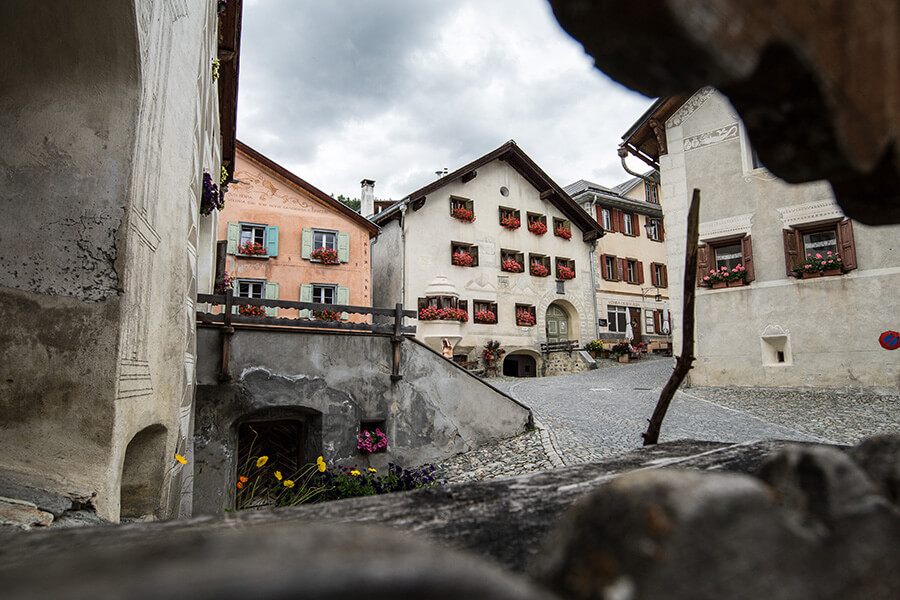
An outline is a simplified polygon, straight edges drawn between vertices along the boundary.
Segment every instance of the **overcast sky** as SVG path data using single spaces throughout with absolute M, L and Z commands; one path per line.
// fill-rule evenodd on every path
M 615 152 L 621 136 L 653 101 L 616 84 L 595 69 L 579 43 L 568 37 L 555 21 L 546 0 L 245 0 L 243 12 L 237 138 L 329 194 L 359 197 L 361 178 L 376 179 L 376 197 L 399 199 L 433 180 L 435 170 L 458 168 L 512 139 L 559 184 L 564 186 L 581 178 L 612 186 L 628 179 Z

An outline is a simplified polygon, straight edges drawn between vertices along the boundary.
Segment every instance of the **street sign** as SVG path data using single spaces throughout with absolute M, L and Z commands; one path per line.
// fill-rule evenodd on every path
M 882 347 L 889 350 L 894 350 L 900 347 L 900 333 L 893 331 L 884 331 L 879 338 L 879 342 Z

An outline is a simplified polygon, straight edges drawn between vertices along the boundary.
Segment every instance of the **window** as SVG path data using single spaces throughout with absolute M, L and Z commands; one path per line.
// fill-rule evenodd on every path
M 667 335 L 669 332 L 666 331 L 666 327 L 665 316 L 663 310 L 660 309 L 652 311 L 653 327 L 654 333 L 659 334 Z
M 622 213 L 622 231 L 625 235 L 634 236 L 634 215 L 630 213 Z
M 278 293 L 279 285 L 277 282 L 268 282 L 264 280 L 252 279 L 237 279 L 234 284 L 237 297 L 264 299 L 278 299 L 279 295 Z M 247 316 L 263 316 L 260 314 L 255 314 L 260 307 L 243 307 L 235 307 L 235 313 Z M 265 307 L 265 316 L 270 317 L 276 317 L 278 314 L 278 307 Z
M 571 226 L 570 221 L 556 218 L 553 218 L 553 228 L 555 236 L 563 238 L 567 240 L 571 238 L 572 234 L 571 230 Z
M 263 297 L 265 280 L 253 280 L 239 279 L 236 284 L 237 297 L 250 298 L 255 298 L 262 299 Z
M 226 252 L 230 254 L 244 256 L 276 257 L 278 253 L 278 227 L 252 223 L 236 223 L 228 222 L 227 226 L 226 241 Z
M 451 242 L 451 264 L 462 267 L 473 267 L 478 266 L 478 248 L 477 246 L 461 242 Z
M 710 241 L 698 247 L 698 285 L 702 285 L 705 277 L 709 274 L 710 270 L 722 270 L 723 267 L 729 271 L 740 264 L 745 270 L 744 283 L 749 283 L 755 279 L 751 237 L 748 235 L 740 238 L 731 238 L 720 240 Z
M 340 232 L 332 230 L 318 229 L 303 229 L 301 235 L 301 258 L 315 262 L 321 262 L 319 259 L 314 257 L 312 253 L 321 248 L 325 248 L 337 251 L 337 259 L 339 263 L 349 262 L 350 258 L 350 234 L 345 232 Z
M 524 260 L 524 253 L 518 252 L 514 250 L 509 250 L 501 249 L 501 270 L 514 273 L 519 273 L 523 272 L 525 267 Z
M 601 271 L 603 279 L 611 281 L 619 281 L 617 266 L 618 264 L 617 258 L 612 255 L 601 255 Z
M 664 234 L 662 222 L 660 218 L 647 216 L 647 235 L 650 240 L 662 242 L 664 238 Z
M 798 225 L 791 229 L 783 230 L 786 265 L 786 271 L 788 275 L 798 275 L 798 270 L 808 258 L 814 258 L 818 254 L 827 258 L 829 252 L 840 257 L 841 271 L 845 272 L 857 268 L 855 244 L 852 228 L 852 222 L 848 219 L 838 222 Z
M 473 321 L 476 323 L 489 324 L 493 324 L 497 323 L 498 315 L 498 310 L 497 303 L 488 301 L 475 300 L 473 303 Z
M 321 248 L 327 248 L 333 250 L 337 250 L 337 233 L 333 231 L 313 230 L 313 250 Z
M 622 259 L 624 268 L 623 273 L 624 277 L 623 280 L 631 284 L 640 284 L 644 282 L 643 270 L 643 266 L 642 262 L 631 258 L 625 258 L 627 259 Z
M 386 433 L 387 431 L 386 420 L 377 420 L 359 421 L 360 437 L 362 437 L 368 432 L 368 438 L 373 448 L 372 453 L 383 453 L 387 451 Z M 368 451 L 359 450 L 362 455 Z
M 655 204 L 659 204 L 658 186 L 655 184 L 645 182 L 645 197 L 647 202 Z
M 556 260 L 556 273 L 557 279 L 564 280 L 572 279 L 576 276 L 575 261 L 567 258 L 557 257 Z
M 325 285 L 321 284 L 312 284 L 312 302 L 324 304 L 335 304 L 336 290 L 337 286 L 329 284 Z
M 609 332 L 625 333 L 629 317 L 627 307 L 608 305 L 608 316 Z
M 515 209 L 504 207 L 499 207 L 499 221 L 500 225 L 507 229 L 512 230 L 518 229 L 521 225 L 520 215 L 520 211 Z
M 346 306 L 350 304 L 350 298 L 349 287 L 326 283 L 308 283 L 300 285 L 300 302 L 308 303 L 331 304 Z M 300 310 L 300 318 L 309 318 L 310 312 L 307 308 Z M 340 316 L 341 320 L 348 320 L 350 315 L 346 312 L 342 312 Z
M 530 212 L 526 214 L 528 226 L 528 230 L 537 235 L 542 235 L 547 232 L 547 221 L 545 215 Z
M 600 212 L 600 216 L 599 220 L 604 230 L 609 231 L 613 230 L 611 217 L 611 213 L 610 209 L 606 208 L 597 208 Z
M 528 327 L 535 325 L 536 321 L 536 311 L 534 305 L 520 304 L 515 304 L 515 321 L 517 326 Z
M 545 277 L 549 275 L 551 271 L 550 257 L 545 255 L 529 253 L 529 271 L 532 276 Z
M 665 264 L 659 263 L 651 263 L 651 282 L 653 286 L 663 288 L 667 287 L 667 268 Z
M 450 215 L 455 218 L 467 222 L 471 222 L 475 220 L 473 200 L 459 197 L 451 196 L 450 199 Z

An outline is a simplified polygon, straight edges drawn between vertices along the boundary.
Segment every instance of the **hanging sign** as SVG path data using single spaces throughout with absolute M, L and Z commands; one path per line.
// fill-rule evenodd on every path
M 879 338 L 879 342 L 882 347 L 889 350 L 894 350 L 900 347 L 900 333 L 893 331 L 884 331 Z

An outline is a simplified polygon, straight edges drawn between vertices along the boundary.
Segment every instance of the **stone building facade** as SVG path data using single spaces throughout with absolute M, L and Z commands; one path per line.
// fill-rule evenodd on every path
M 373 248 L 375 304 L 385 306 L 400 301 L 405 308 L 420 310 L 416 336 L 435 349 L 440 349 L 445 338 L 452 345 L 454 357 L 460 361 L 480 361 L 484 343 L 496 340 L 506 352 L 502 371 L 512 375 L 535 375 L 543 371 L 540 344 L 549 340 L 586 342 L 594 338 L 596 318 L 591 251 L 604 230 L 586 213 L 512 141 L 413 193 L 372 218 L 383 230 Z M 427 311 L 450 309 L 460 311 L 435 320 L 428 319 Z
M 846 218 L 835 202 L 831 188 L 824 182 L 794 185 L 776 178 L 758 160 L 739 116 L 725 97 L 709 87 L 692 94 L 658 101 L 625 135 L 625 143 L 651 159 L 658 158 L 661 175 L 661 202 L 666 214 L 667 247 L 670 285 L 676 353 L 681 345 L 681 311 L 687 211 L 693 188 L 701 190 L 699 272 L 701 283 L 696 292 L 696 360 L 690 376 L 694 385 L 780 386 L 809 386 L 839 388 L 882 388 L 896 391 L 900 372 L 893 354 L 878 345 L 881 332 L 897 329 L 894 298 L 900 287 L 900 263 L 893 249 L 897 226 L 870 227 Z M 840 255 L 843 266 L 835 271 L 800 279 L 794 270 L 803 266 L 807 254 L 829 256 Z M 713 269 L 735 269 L 738 264 L 747 271 L 738 286 L 713 289 L 701 280 Z

